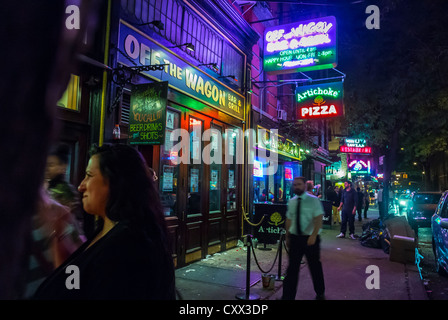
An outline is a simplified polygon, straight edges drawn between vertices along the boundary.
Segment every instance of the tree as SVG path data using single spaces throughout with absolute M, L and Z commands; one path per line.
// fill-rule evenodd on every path
M 396 1 L 379 5 L 381 11 L 381 30 L 356 29 L 353 37 L 341 39 L 341 54 L 347 63 L 343 68 L 347 75 L 345 86 L 345 97 L 346 115 L 344 122 L 349 135 L 364 137 L 373 144 L 379 155 L 385 155 L 384 181 L 389 183 L 391 173 L 397 166 L 397 156 L 401 148 L 424 158 L 436 149 L 435 145 L 440 144 L 438 148 L 442 148 L 440 133 L 446 120 L 440 121 L 445 115 L 446 90 L 448 83 L 445 77 L 448 65 L 447 28 L 444 22 L 447 5 L 442 0 L 436 1 L 414 1 L 410 2 Z

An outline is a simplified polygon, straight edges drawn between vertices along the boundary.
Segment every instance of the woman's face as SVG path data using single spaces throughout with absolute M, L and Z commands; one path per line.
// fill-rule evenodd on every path
M 108 200 L 109 192 L 109 184 L 108 182 L 101 173 L 99 165 L 99 155 L 95 155 L 90 158 L 86 171 L 86 175 L 84 179 L 79 186 L 78 189 L 82 194 L 82 199 L 83 207 L 86 212 L 90 214 L 97 215 L 102 217 L 106 217 L 106 205 Z

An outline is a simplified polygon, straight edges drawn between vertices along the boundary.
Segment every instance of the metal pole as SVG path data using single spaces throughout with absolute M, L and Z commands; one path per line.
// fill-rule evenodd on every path
M 282 260 L 282 250 L 283 246 L 282 245 L 284 235 L 283 231 L 280 236 L 279 250 L 278 263 L 278 270 L 277 275 L 275 279 L 277 281 L 283 281 L 283 277 L 281 276 Z
M 250 259 L 251 261 L 250 252 L 252 244 L 252 235 L 247 235 L 247 255 L 246 276 L 246 288 L 245 293 L 237 294 L 235 297 L 240 300 L 259 300 L 260 296 L 256 294 L 250 294 Z

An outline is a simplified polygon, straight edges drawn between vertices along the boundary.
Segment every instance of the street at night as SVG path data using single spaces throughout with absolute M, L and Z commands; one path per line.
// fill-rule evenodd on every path
M 167 309 L 166 317 L 269 317 L 296 309 L 296 300 L 344 301 L 344 308 L 352 301 L 448 301 L 448 51 L 447 0 L 310 0 L 306 2 L 291 0 L 94 0 L 38 1 L 4 1 L 0 6 L 1 71 L 0 90 L 2 125 L 0 173 L 0 300 L 36 301 L 41 300 L 165 300 L 156 306 Z

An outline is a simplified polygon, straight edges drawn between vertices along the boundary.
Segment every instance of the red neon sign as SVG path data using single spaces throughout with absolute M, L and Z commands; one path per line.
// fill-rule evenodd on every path
M 371 152 L 371 147 L 354 147 L 340 146 L 340 152 L 345 153 L 357 153 L 370 154 Z
M 299 110 L 299 118 L 303 119 L 318 118 L 324 118 L 333 117 L 341 115 L 339 110 L 343 109 L 333 104 L 331 105 L 309 106 L 301 107 Z

